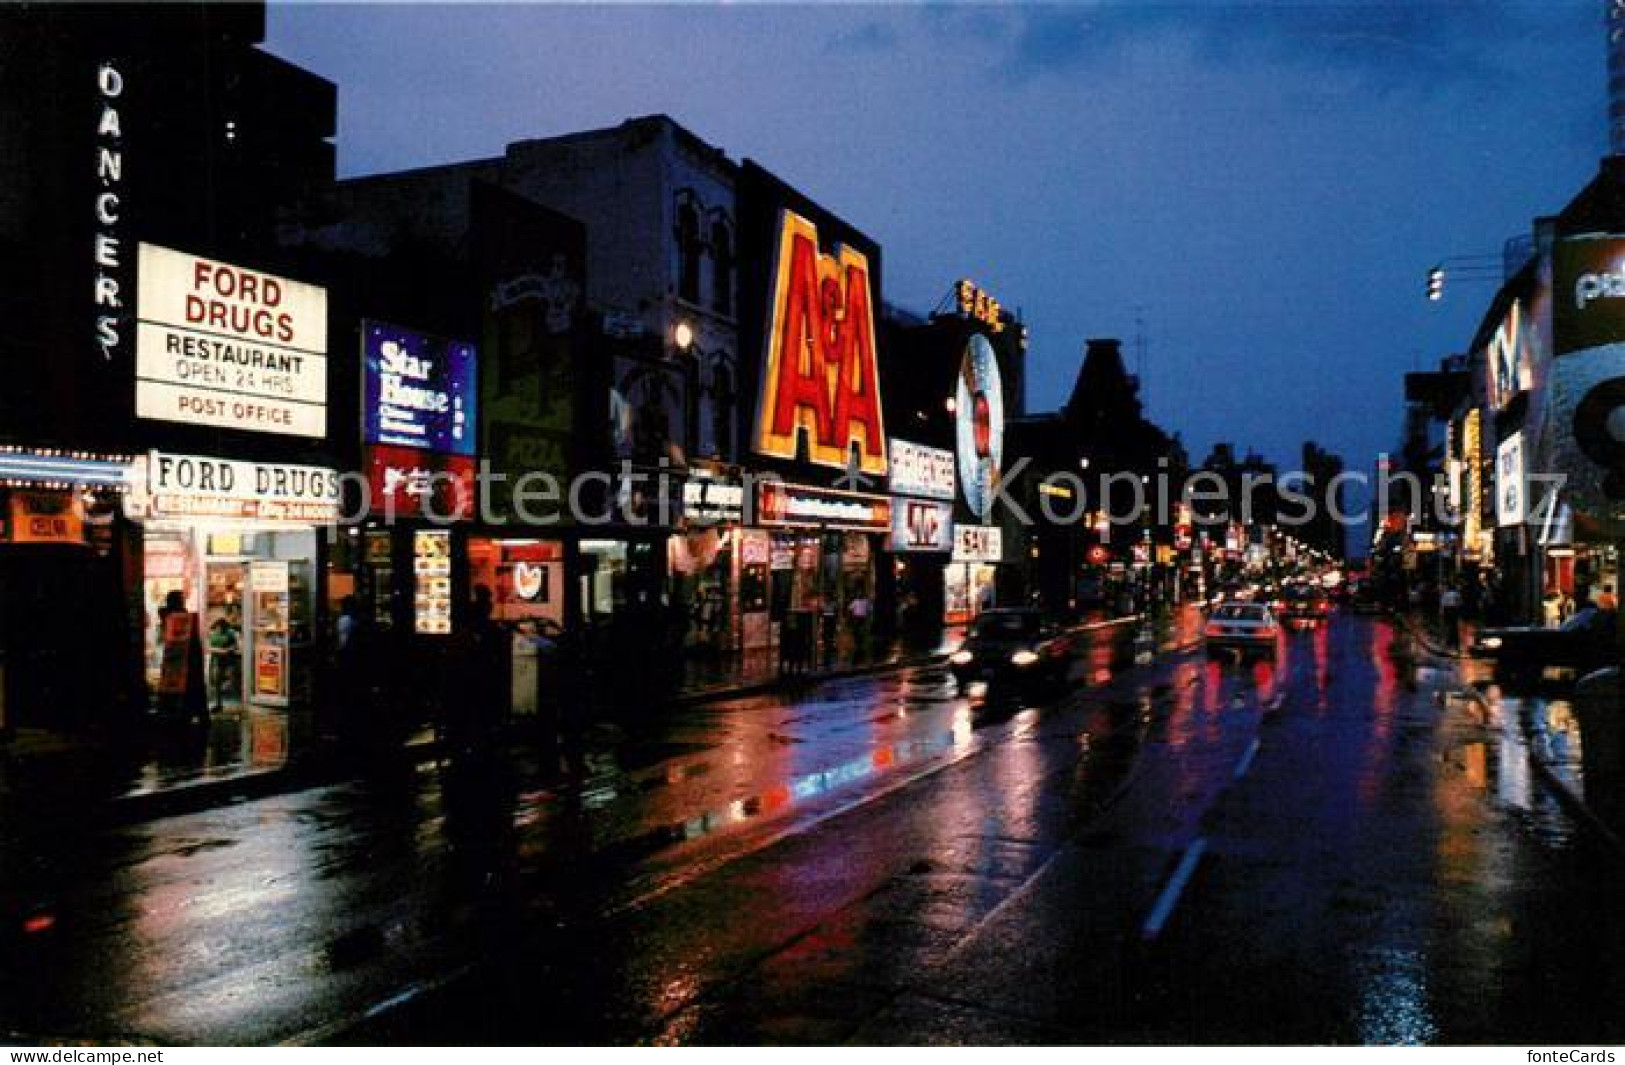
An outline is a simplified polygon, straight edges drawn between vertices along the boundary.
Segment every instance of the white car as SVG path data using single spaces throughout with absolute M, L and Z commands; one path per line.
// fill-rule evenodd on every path
M 1279 624 L 1271 608 L 1265 603 L 1230 601 L 1218 605 L 1208 617 L 1204 630 L 1206 645 L 1210 651 L 1226 648 L 1261 651 L 1274 651 L 1280 630 Z

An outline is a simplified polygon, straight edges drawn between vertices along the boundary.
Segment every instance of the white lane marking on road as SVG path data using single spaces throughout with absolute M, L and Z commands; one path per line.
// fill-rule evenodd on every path
M 1249 770 L 1261 746 L 1261 739 L 1255 738 L 1251 742 L 1238 762 L 1234 770 L 1233 779 L 1240 780 Z
M 1163 889 L 1142 927 L 1142 936 L 1146 939 L 1154 939 L 1159 936 L 1177 904 L 1183 891 L 1193 874 L 1207 846 L 1206 837 L 1198 837 L 1189 844 L 1173 874 Z

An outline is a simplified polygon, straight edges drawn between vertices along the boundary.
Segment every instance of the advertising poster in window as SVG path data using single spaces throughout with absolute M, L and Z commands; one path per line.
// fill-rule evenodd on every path
M 451 540 L 449 530 L 417 530 L 413 538 L 413 559 L 415 584 L 414 611 L 416 633 L 428 635 L 449 635 L 452 631 Z

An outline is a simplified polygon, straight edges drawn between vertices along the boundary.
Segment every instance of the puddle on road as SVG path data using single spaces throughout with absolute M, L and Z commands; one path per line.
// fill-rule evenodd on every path
M 609 843 L 594 851 L 594 859 L 611 861 L 644 858 L 665 849 L 761 818 L 783 814 L 801 805 L 885 771 L 901 770 L 966 747 L 972 740 L 977 726 L 969 706 L 956 713 L 948 730 L 877 746 L 861 755 L 834 766 L 800 775 L 782 784 L 681 821 L 662 824 Z M 520 809 L 515 824 L 526 825 L 539 821 L 552 796 L 544 792 L 532 792 L 520 797 Z M 621 796 L 615 788 L 601 788 L 582 794 L 582 806 L 587 809 L 602 808 Z
M 1418 950 L 1396 947 L 1375 949 L 1365 957 L 1360 978 L 1358 1017 L 1360 1041 L 1367 1046 L 1417 1046 L 1432 1043 L 1439 1035 L 1430 1001 L 1425 957 Z

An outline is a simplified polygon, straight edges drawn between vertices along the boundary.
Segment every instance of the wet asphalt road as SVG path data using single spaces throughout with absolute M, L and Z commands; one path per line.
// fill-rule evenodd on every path
M 194 1043 L 343 1042 L 924 1042 L 1618 1042 L 1625 1038 L 1625 898 L 1614 859 L 1572 823 L 1534 778 L 1519 736 L 1477 702 L 1451 697 L 1463 680 L 1452 663 L 1395 664 L 1387 621 L 1340 616 L 1330 626 L 1287 636 L 1272 661 L 1207 661 L 1185 621 L 1153 664 L 1136 666 L 1127 636 L 1096 636 L 1063 696 L 967 700 L 939 670 L 841 681 L 793 698 L 754 698 L 677 712 L 595 758 L 579 779 L 549 778 L 525 752 L 476 763 L 374 770 L 363 779 L 128 827 L 56 810 L 0 842 L 0 1029 L 28 1036 Z

